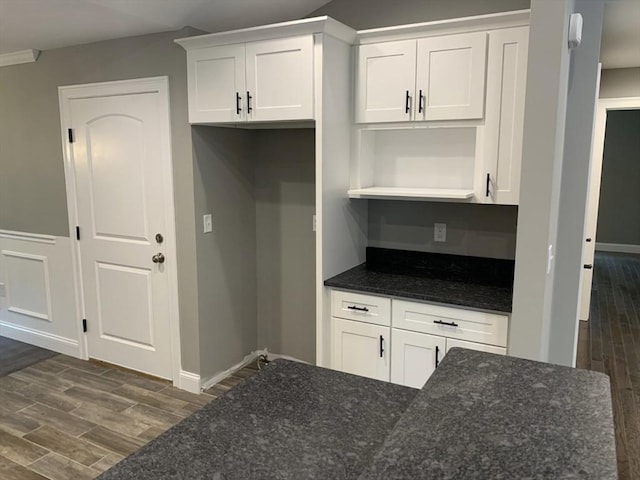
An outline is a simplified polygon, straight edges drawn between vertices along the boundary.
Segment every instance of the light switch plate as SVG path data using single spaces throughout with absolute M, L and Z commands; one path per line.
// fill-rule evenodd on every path
M 435 223 L 434 226 L 434 242 L 446 242 L 446 224 L 442 223 Z
M 204 233 L 208 233 L 212 232 L 212 214 L 206 214 L 204 215 L 203 216 L 203 229 Z

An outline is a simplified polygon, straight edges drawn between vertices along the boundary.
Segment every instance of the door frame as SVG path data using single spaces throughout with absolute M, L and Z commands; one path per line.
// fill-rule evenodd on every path
M 587 231 L 586 228 L 589 224 L 590 219 L 593 218 L 594 228 L 592 239 L 594 243 L 594 250 L 597 250 L 596 234 L 597 230 L 598 210 L 600 198 L 600 192 L 606 128 L 607 119 L 609 111 L 618 110 L 623 110 L 640 109 L 640 97 L 615 97 L 611 98 L 599 98 L 597 102 L 597 108 L 595 116 L 595 123 L 593 141 L 593 146 L 591 164 L 591 170 L 589 180 L 589 189 L 587 203 L 587 215 L 585 226 L 585 236 L 589 236 L 591 232 Z M 582 307 L 582 297 L 581 295 L 580 311 Z M 589 320 L 587 310 L 587 318 L 578 320 Z
M 72 241 L 72 250 L 73 272 L 77 311 L 82 314 L 77 323 L 80 357 L 85 360 L 89 358 L 87 335 L 83 332 L 81 319 L 85 318 L 85 304 L 81 268 L 80 245 L 74 234 L 78 219 L 78 212 L 75 168 L 73 154 L 68 138 L 68 129 L 71 125 L 70 114 L 70 101 L 74 99 L 89 98 L 97 96 L 122 95 L 145 93 L 157 93 L 160 97 L 162 152 L 161 159 L 164 183 L 163 188 L 168 194 L 165 210 L 165 218 L 166 230 L 164 247 L 170 257 L 177 260 L 174 189 L 173 184 L 173 171 L 169 93 L 169 83 L 167 75 L 156 77 L 64 86 L 58 87 L 65 180 L 67 199 L 69 230 Z M 165 271 L 168 276 L 170 346 L 172 377 L 173 384 L 179 387 L 181 383 L 181 353 L 177 261 L 166 263 Z

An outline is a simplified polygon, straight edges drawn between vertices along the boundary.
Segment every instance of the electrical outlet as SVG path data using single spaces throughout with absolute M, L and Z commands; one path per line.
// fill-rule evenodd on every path
M 207 214 L 203 215 L 203 229 L 204 233 L 208 233 L 212 232 L 212 215 L 210 214 Z
M 0 297 L 6 297 L 6 288 L 4 283 L 0 283 Z
M 442 223 L 435 223 L 434 226 L 434 242 L 446 242 L 446 224 Z

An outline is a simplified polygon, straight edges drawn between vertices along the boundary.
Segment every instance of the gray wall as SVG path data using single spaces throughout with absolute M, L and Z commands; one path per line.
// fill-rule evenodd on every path
M 315 234 L 312 229 L 312 217 L 315 212 L 315 129 L 299 129 L 295 130 L 266 130 L 254 132 L 256 140 L 254 150 L 257 241 L 257 259 L 258 311 L 257 316 L 258 346 L 276 353 L 288 355 L 311 363 L 315 362 Z
M 640 67 L 635 68 L 613 69 L 603 70 L 602 73 L 599 98 L 635 97 L 640 97 Z
M 517 207 L 511 206 L 480 205 L 447 203 L 370 200 L 368 228 L 369 234 L 368 245 L 375 247 L 434 252 L 485 257 L 515 259 L 516 237 Z M 447 243 L 437 243 L 433 241 L 433 228 L 436 223 L 447 223 Z
M 572 51 L 569 77 L 560 199 L 556 245 L 556 260 L 548 340 L 548 361 L 574 367 L 581 296 L 581 278 L 585 232 L 585 224 L 588 196 L 594 113 L 596 109 L 598 65 L 604 4 L 590 0 L 575 0 L 574 11 L 582 14 L 584 25 L 581 45 Z M 638 214 L 636 206 L 631 208 Z
M 201 378 L 207 378 L 228 368 L 256 349 L 256 223 L 254 185 L 254 168 L 251 154 L 256 144 L 251 131 L 228 128 L 198 126 L 192 128 L 196 188 L 195 203 L 197 226 L 198 289 L 200 372 Z M 213 233 L 202 234 L 202 216 L 205 212 L 213 215 Z
M 608 113 L 606 126 L 597 231 L 597 242 L 606 243 L 640 245 L 640 110 L 615 110 Z
M 198 332 L 195 238 L 193 168 L 191 152 L 191 136 L 187 118 L 186 64 L 185 51 L 172 40 L 195 33 L 191 28 L 178 31 L 108 41 L 41 52 L 38 62 L 0 68 L 0 229 L 14 230 L 63 236 L 69 236 L 58 104 L 58 86 L 165 75 L 169 76 L 172 146 L 176 216 L 183 369 L 194 372 L 199 372 Z
M 403 0 L 397 1 L 345 0 L 333 0 L 308 16 L 328 15 L 356 29 L 363 29 L 430 21 L 516 10 L 528 9 L 530 5 L 530 0 Z

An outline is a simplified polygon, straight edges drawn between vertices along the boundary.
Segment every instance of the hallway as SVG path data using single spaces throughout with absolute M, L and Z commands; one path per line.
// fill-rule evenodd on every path
M 596 251 L 590 315 L 590 322 L 581 322 L 579 340 L 577 367 L 603 372 L 610 376 L 615 425 L 619 478 L 623 480 L 640 479 L 640 255 L 622 254 Z

